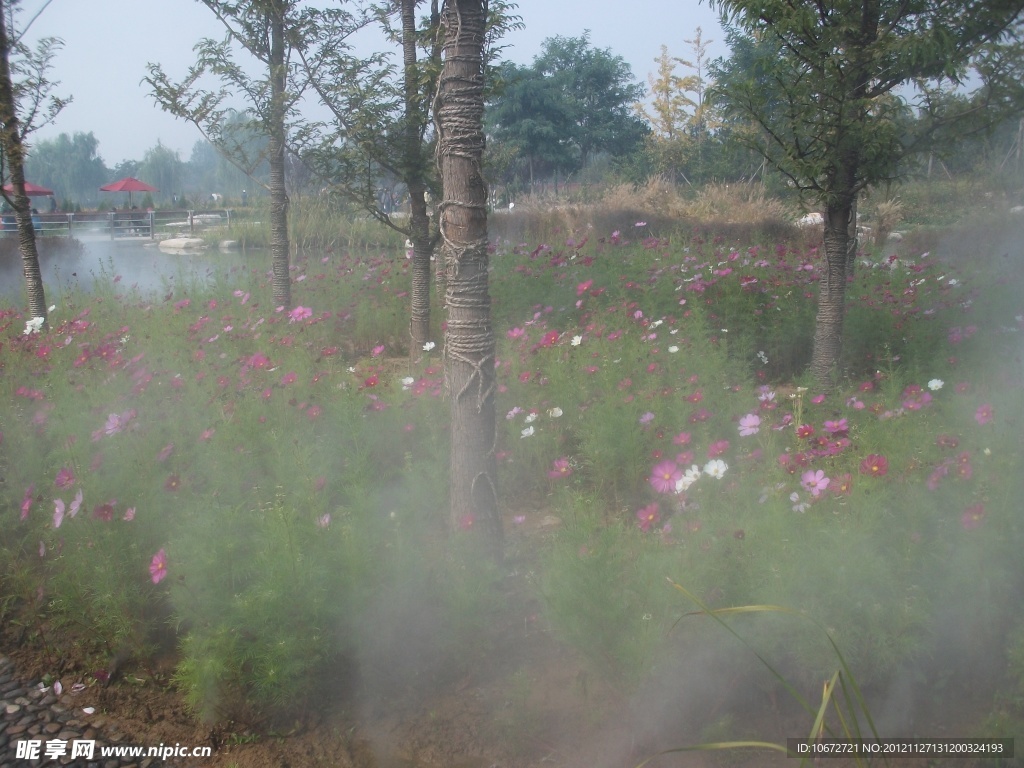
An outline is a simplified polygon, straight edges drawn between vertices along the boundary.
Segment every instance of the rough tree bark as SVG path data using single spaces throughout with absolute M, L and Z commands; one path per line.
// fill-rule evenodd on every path
M 410 239 L 413 245 L 411 297 L 410 302 L 411 315 L 410 328 L 411 345 L 410 356 L 414 358 L 420 355 L 424 344 L 429 340 L 430 330 L 431 258 L 435 245 L 430 235 L 430 226 L 426 199 L 425 162 L 420 131 L 423 121 L 417 57 L 417 41 L 415 13 L 417 0 L 402 0 L 401 7 L 405 110 L 404 147 L 407 189 L 410 197 Z
M 486 213 L 487 187 L 482 173 L 484 86 L 483 51 L 487 0 L 446 0 L 441 14 L 444 34 L 443 63 L 435 106 L 438 135 L 438 160 L 444 193 L 439 212 L 447 285 L 446 295 L 447 323 L 444 352 L 446 378 L 451 400 L 451 465 L 450 514 L 453 527 L 480 526 L 493 553 L 500 558 L 502 543 L 502 526 L 498 511 L 495 446 L 495 342 L 491 320 L 488 280 L 487 221 Z
M 9 62 L 10 48 L 6 24 L 8 4 L 0 0 L 0 120 L 2 132 L 2 147 L 7 161 L 13 193 L 12 200 L 17 224 L 19 244 L 29 304 L 28 311 L 31 318 L 41 317 L 46 325 L 47 309 L 36 244 L 34 228 L 31 218 L 31 204 L 25 192 L 24 159 L 25 153 L 21 138 L 20 125 L 17 115 Z
M 286 148 L 285 106 L 286 86 L 284 13 L 272 13 L 270 22 L 271 44 L 269 62 L 271 86 L 270 121 L 268 133 L 271 247 L 272 267 L 272 291 L 275 304 L 291 310 L 289 237 L 288 230 L 288 210 L 289 204 L 286 186 L 285 154 Z

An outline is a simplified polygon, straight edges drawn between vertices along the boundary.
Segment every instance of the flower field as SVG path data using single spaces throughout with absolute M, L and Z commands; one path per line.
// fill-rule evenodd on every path
M 482 663 L 509 579 L 542 605 L 539 620 L 600 676 L 625 690 L 636 690 L 715 639 L 714 631 L 690 618 L 668 576 L 712 606 L 775 604 L 794 608 L 828 629 L 863 686 L 884 702 L 891 680 L 941 664 L 943 686 L 990 686 L 1006 674 L 1021 605 L 1021 357 L 1024 314 L 1018 269 L 993 253 L 864 254 L 849 288 L 844 383 L 827 392 L 802 375 L 810 354 L 820 253 L 804 242 L 731 242 L 702 231 L 659 236 L 640 221 L 629 231 L 551 234 L 547 243 L 495 242 L 492 257 L 493 312 L 498 344 L 499 471 L 508 551 L 504 565 L 477 560 L 472 517 L 446 532 L 448 439 L 440 327 L 433 350 L 406 349 L 408 274 L 404 253 L 303 255 L 293 263 L 293 311 L 273 308 L 263 255 L 210 280 L 147 295 L 112 277 L 90 293 L 59 294 L 48 330 L 9 307 L 0 317 L 0 464 L 5 502 L 0 509 L 0 614 L 22 642 L 37 643 L 59 658 L 72 644 L 103 681 L 113 656 L 126 653 L 140 663 L 172 648 L 178 661 L 174 677 L 198 712 L 210 719 L 230 717 L 242 707 L 280 711 L 313 700 L 340 664 L 355 663 L 369 679 L 403 685 L 414 673 L 435 684 L 466 664 Z M 736 624 L 795 681 L 818 686 L 836 664 L 828 643 L 805 626 L 775 619 Z M 735 674 L 758 666 L 732 648 Z M 425 639 L 412 652 L 401 638 L 413 631 Z

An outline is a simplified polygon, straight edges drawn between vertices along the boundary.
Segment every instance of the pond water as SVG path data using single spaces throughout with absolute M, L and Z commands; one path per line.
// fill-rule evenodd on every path
M 269 270 L 269 254 L 262 251 L 248 254 L 238 251 L 224 252 L 213 250 L 194 253 L 170 253 L 162 251 L 151 241 L 114 241 L 104 237 L 79 239 L 80 247 L 66 241 L 52 242 L 42 239 L 38 242 L 40 262 L 47 302 L 54 305 L 69 290 L 93 291 L 99 286 L 116 284 L 118 293 L 135 290 L 144 295 L 155 294 L 175 285 L 202 283 L 229 270 L 257 265 L 264 259 Z M 0 260 L 0 304 L 18 306 L 26 303 L 21 259 L 15 242 L 5 243 Z

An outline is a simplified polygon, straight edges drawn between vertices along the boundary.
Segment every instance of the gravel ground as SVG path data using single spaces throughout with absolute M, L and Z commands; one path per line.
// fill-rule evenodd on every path
M 40 681 L 20 678 L 12 660 L 0 654 L 0 768 L 23 768 L 27 766 L 48 765 L 73 766 L 77 768 L 149 768 L 153 766 L 185 766 L 185 763 L 151 757 L 114 757 L 101 755 L 101 748 L 115 746 L 132 747 L 143 746 L 124 741 L 124 735 L 101 713 L 88 713 L 81 707 L 72 706 L 68 699 L 72 694 L 66 692 L 59 698 L 51 687 L 43 691 Z M 92 758 L 82 755 L 72 757 L 75 740 L 94 743 Z M 37 759 L 27 759 L 26 748 L 34 743 L 38 748 Z M 48 747 L 58 754 L 63 743 L 63 754 L 47 756 Z M 19 758 L 19 741 L 22 754 Z

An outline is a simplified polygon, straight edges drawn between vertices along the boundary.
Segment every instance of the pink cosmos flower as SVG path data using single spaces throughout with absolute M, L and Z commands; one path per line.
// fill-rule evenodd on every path
M 174 449 L 174 444 L 168 444 L 158 453 L 157 458 L 157 462 L 162 462 L 166 460 L 173 453 Z
M 293 323 L 302 321 L 312 316 L 312 311 L 309 307 L 298 306 L 288 312 L 289 322 Z
M 639 423 L 646 426 L 652 422 L 655 418 L 655 414 L 651 412 L 645 412 L 639 419 Z
M 842 433 L 846 433 L 848 430 L 847 418 L 842 418 L 838 420 L 831 420 L 825 421 L 823 427 L 824 431 L 832 435 Z
M 281 380 L 281 386 L 287 386 L 295 382 L 298 377 L 296 372 L 292 371 L 284 375 Z
M 73 469 L 68 467 L 62 467 L 57 473 L 55 481 L 55 486 L 60 489 L 67 489 L 73 485 L 75 480 Z
M 136 512 L 135 507 L 129 507 L 125 512 L 122 518 L 125 521 L 130 521 L 134 520 Z
M 826 477 L 823 470 L 809 470 L 801 475 L 801 483 L 805 490 L 809 492 L 813 497 L 817 497 L 830 485 L 830 479 Z
M 722 455 L 728 450 L 730 443 L 726 440 L 721 440 L 711 443 L 708 449 L 708 458 L 712 459 Z
M 549 331 L 541 338 L 540 346 L 545 347 L 552 346 L 557 342 L 560 335 L 558 331 Z
M 32 484 L 25 490 L 21 506 L 21 514 L 20 518 L 22 522 L 27 519 L 33 500 L 33 496 L 35 489 L 34 484 Z
M 510 339 L 517 339 L 523 337 L 526 333 L 524 329 L 518 327 L 514 327 L 508 331 L 506 335 Z
M 977 503 L 967 508 L 963 513 L 961 517 L 961 524 L 965 530 L 972 530 L 979 527 L 985 515 L 985 509 L 983 503 Z
M 653 467 L 651 476 L 648 480 L 657 493 L 673 493 L 677 482 L 682 478 L 682 472 L 673 461 L 663 461 Z
M 331 513 L 325 513 L 317 518 L 316 524 L 318 528 L 323 529 L 328 528 L 331 522 Z
M 740 436 L 750 436 L 758 433 L 761 420 L 756 414 L 748 414 L 740 418 L 739 423 L 739 432 Z
M 823 402 L 827 397 L 823 394 L 819 394 L 811 398 L 811 402 L 814 404 L 819 404 Z
M 568 458 L 562 457 L 554 461 L 551 469 L 548 473 L 548 477 L 554 479 L 566 478 L 572 474 L 572 469 Z
M 798 438 L 808 438 L 814 435 L 815 431 L 812 425 L 805 424 L 803 425 L 799 425 L 796 429 L 796 434 Z
M 76 516 L 83 502 L 83 491 L 79 488 L 68 510 L 69 516 L 73 518 Z
M 871 454 L 864 459 L 860 465 L 860 470 L 861 474 L 880 477 L 886 475 L 888 471 L 888 462 L 885 456 L 875 454 Z
M 581 296 L 589 290 L 593 284 L 593 280 L 591 279 L 578 284 L 576 288 L 577 296 Z
M 978 407 L 975 414 L 975 420 L 980 425 L 984 425 L 989 423 L 992 421 L 994 414 L 991 404 L 986 403 Z
M 691 440 L 691 434 L 688 432 L 682 432 L 673 437 L 673 443 L 676 445 L 688 445 Z
M 168 568 L 167 556 L 164 548 L 161 548 L 153 557 L 149 566 L 149 570 L 152 582 L 157 585 L 167 576 Z
M 649 531 L 660 519 L 659 507 L 656 502 L 640 509 L 636 513 L 638 524 L 641 530 L 645 532 Z
M 384 353 L 385 349 L 385 345 L 376 345 L 371 351 L 371 357 L 378 357 Z
M 56 529 L 60 527 L 63 521 L 65 514 L 65 503 L 60 499 L 54 499 L 55 508 L 53 522 L 53 527 Z
M 111 501 L 106 503 L 98 505 L 95 507 L 92 514 L 94 518 L 106 522 L 112 521 L 114 510 L 115 501 Z

